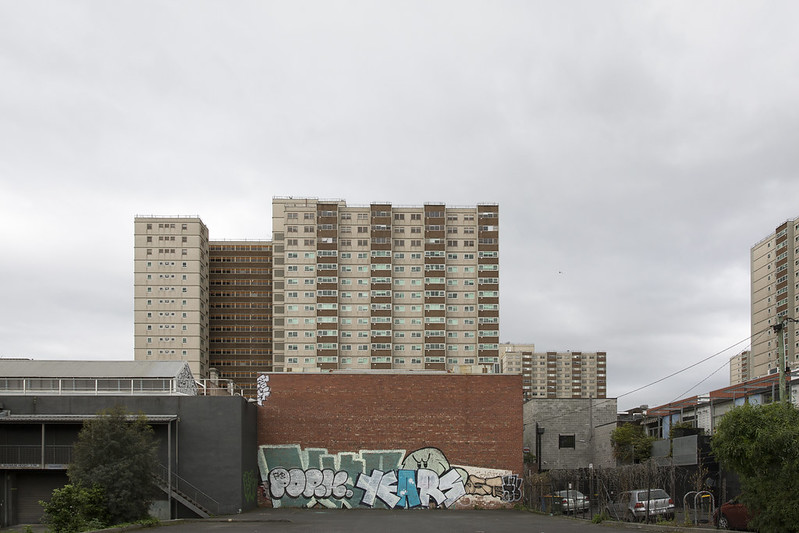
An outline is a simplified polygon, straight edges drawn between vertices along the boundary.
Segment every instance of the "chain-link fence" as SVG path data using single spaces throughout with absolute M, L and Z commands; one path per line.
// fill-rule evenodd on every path
M 619 514 L 618 507 L 613 505 L 622 493 L 639 489 L 664 489 L 673 501 L 677 521 L 682 523 L 687 510 L 690 521 L 709 522 L 713 508 L 707 505 L 708 499 L 701 500 L 703 507 L 694 513 L 694 495 L 698 491 L 712 490 L 713 479 L 701 465 L 687 468 L 656 464 L 653 460 L 645 463 L 607 468 L 586 468 L 567 470 L 553 470 L 542 473 L 526 470 L 524 482 L 524 502 L 528 508 L 552 514 L 568 513 L 589 519 L 598 514 L 605 513 L 609 518 L 623 520 L 628 517 Z M 581 505 L 573 492 L 563 493 L 563 491 L 578 491 L 588 498 L 589 505 Z M 718 497 L 710 498 L 718 506 Z

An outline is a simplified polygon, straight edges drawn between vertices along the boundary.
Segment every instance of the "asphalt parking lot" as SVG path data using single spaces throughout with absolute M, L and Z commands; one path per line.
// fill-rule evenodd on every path
M 290 508 L 283 509 L 262 508 L 236 515 L 203 519 L 165 521 L 155 529 L 160 533 L 302 533 L 306 532 L 339 533 L 359 532 L 398 533 L 518 533 L 522 532 L 543 533 L 606 533 L 640 531 L 648 531 L 664 533 L 683 532 L 707 532 L 712 526 L 706 525 L 702 528 L 693 528 L 607 521 L 600 524 L 592 524 L 589 520 L 559 515 L 554 516 L 514 510 L 394 510 L 362 509 L 348 510 L 302 509 Z M 26 532 L 26 524 L 0 529 L 0 533 Z M 137 526 L 128 526 L 124 528 L 114 528 L 104 531 L 122 533 L 143 528 Z M 31 524 L 32 533 L 46 533 L 47 527 L 42 524 Z
M 673 532 L 680 531 L 704 531 L 708 530 L 643 524 L 628 524 L 610 521 L 594 525 L 590 521 L 562 516 L 552 516 L 521 511 L 505 510 L 387 510 L 260 509 L 251 512 L 225 518 L 185 521 L 169 526 L 165 533 L 195 533 L 199 532 L 224 533 L 284 532 L 288 533 L 311 532 L 339 533 L 360 532 L 397 533 L 439 533 L 443 532 L 488 533 L 516 533 L 523 532 L 546 533 L 605 533 L 639 531 Z

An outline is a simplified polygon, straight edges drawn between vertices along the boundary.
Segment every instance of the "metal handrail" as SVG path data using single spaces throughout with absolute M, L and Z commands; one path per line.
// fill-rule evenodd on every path
M 42 467 L 55 465 L 62 466 L 66 466 L 71 462 L 73 445 L 48 445 L 44 446 L 38 445 L 0 445 L 0 464 L 7 465 L 33 467 Z
M 171 472 L 171 489 L 183 495 L 187 498 L 213 515 L 218 515 L 220 508 L 219 502 L 174 472 Z M 154 473 L 158 479 L 164 482 L 165 485 L 170 474 L 166 466 L 158 464 Z
M 0 391 L 8 394 L 35 395 L 129 395 L 161 395 L 165 394 L 184 395 L 185 393 L 178 392 L 178 381 L 174 378 L 167 378 L 91 377 L 50 378 L 46 377 L 27 376 L 23 377 L 6 377 L 0 378 Z

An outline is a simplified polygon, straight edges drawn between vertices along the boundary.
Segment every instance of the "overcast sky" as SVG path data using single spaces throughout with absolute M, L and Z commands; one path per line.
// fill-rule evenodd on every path
M 133 220 L 135 215 L 200 215 L 213 238 L 271 239 L 271 198 L 280 195 L 344 198 L 351 205 L 385 200 L 398 205 L 498 203 L 500 207 L 501 342 L 535 343 L 537 350 L 608 351 L 608 396 L 620 396 L 619 408 L 659 404 L 729 384 L 728 358 L 748 347 L 750 328 L 749 250 L 783 221 L 799 215 L 799 3 L 749 2 L 321 1 L 8 1 L 0 2 L 0 356 L 45 359 L 133 359 Z M 685 373 L 631 395 L 625 393 L 735 345 L 732 349 Z

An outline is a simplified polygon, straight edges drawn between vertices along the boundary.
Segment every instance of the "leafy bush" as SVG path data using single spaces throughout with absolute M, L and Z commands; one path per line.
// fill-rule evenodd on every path
M 762 533 L 779 533 L 796 530 L 799 523 L 799 507 L 796 503 L 796 480 L 799 476 L 799 410 L 789 403 L 774 403 L 765 405 L 746 404 L 735 408 L 724 415 L 711 442 L 713 453 L 724 466 L 736 472 L 740 477 L 742 489 L 741 500 L 754 516 L 749 525 Z
M 150 504 L 156 488 L 152 474 L 156 463 L 157 444 L 152 430 L 143 415 L 131 416 L 122 408 L 114 408 L 106 411 L 96 418 L 85 422 L 73 450 L 73 461 L 68 468 L 68 476 L 73 484 L 85 486 L 96 485 L 102 487 L 110 523 L 134 522 L 147 517 Z
M 619 461 L 625 463 L 646 462 L 651 456 L 652 443 L 656 440 L 646 434 L 643 427 L 636 424 L 625 424 L 613 430 L 611 434 L 611 441 L 614 457 Z
M 73 533 L 104 528 L 108 523 L 108 515 L 105 505 L 105 494 L 102 488 L 96 486 L 90 489 L 76 485 L 68 484 L 62 488 L 54 490 L 49 502 L 39 501 L 45 511 L 43 522 L 49 525 L 55 533 Z

